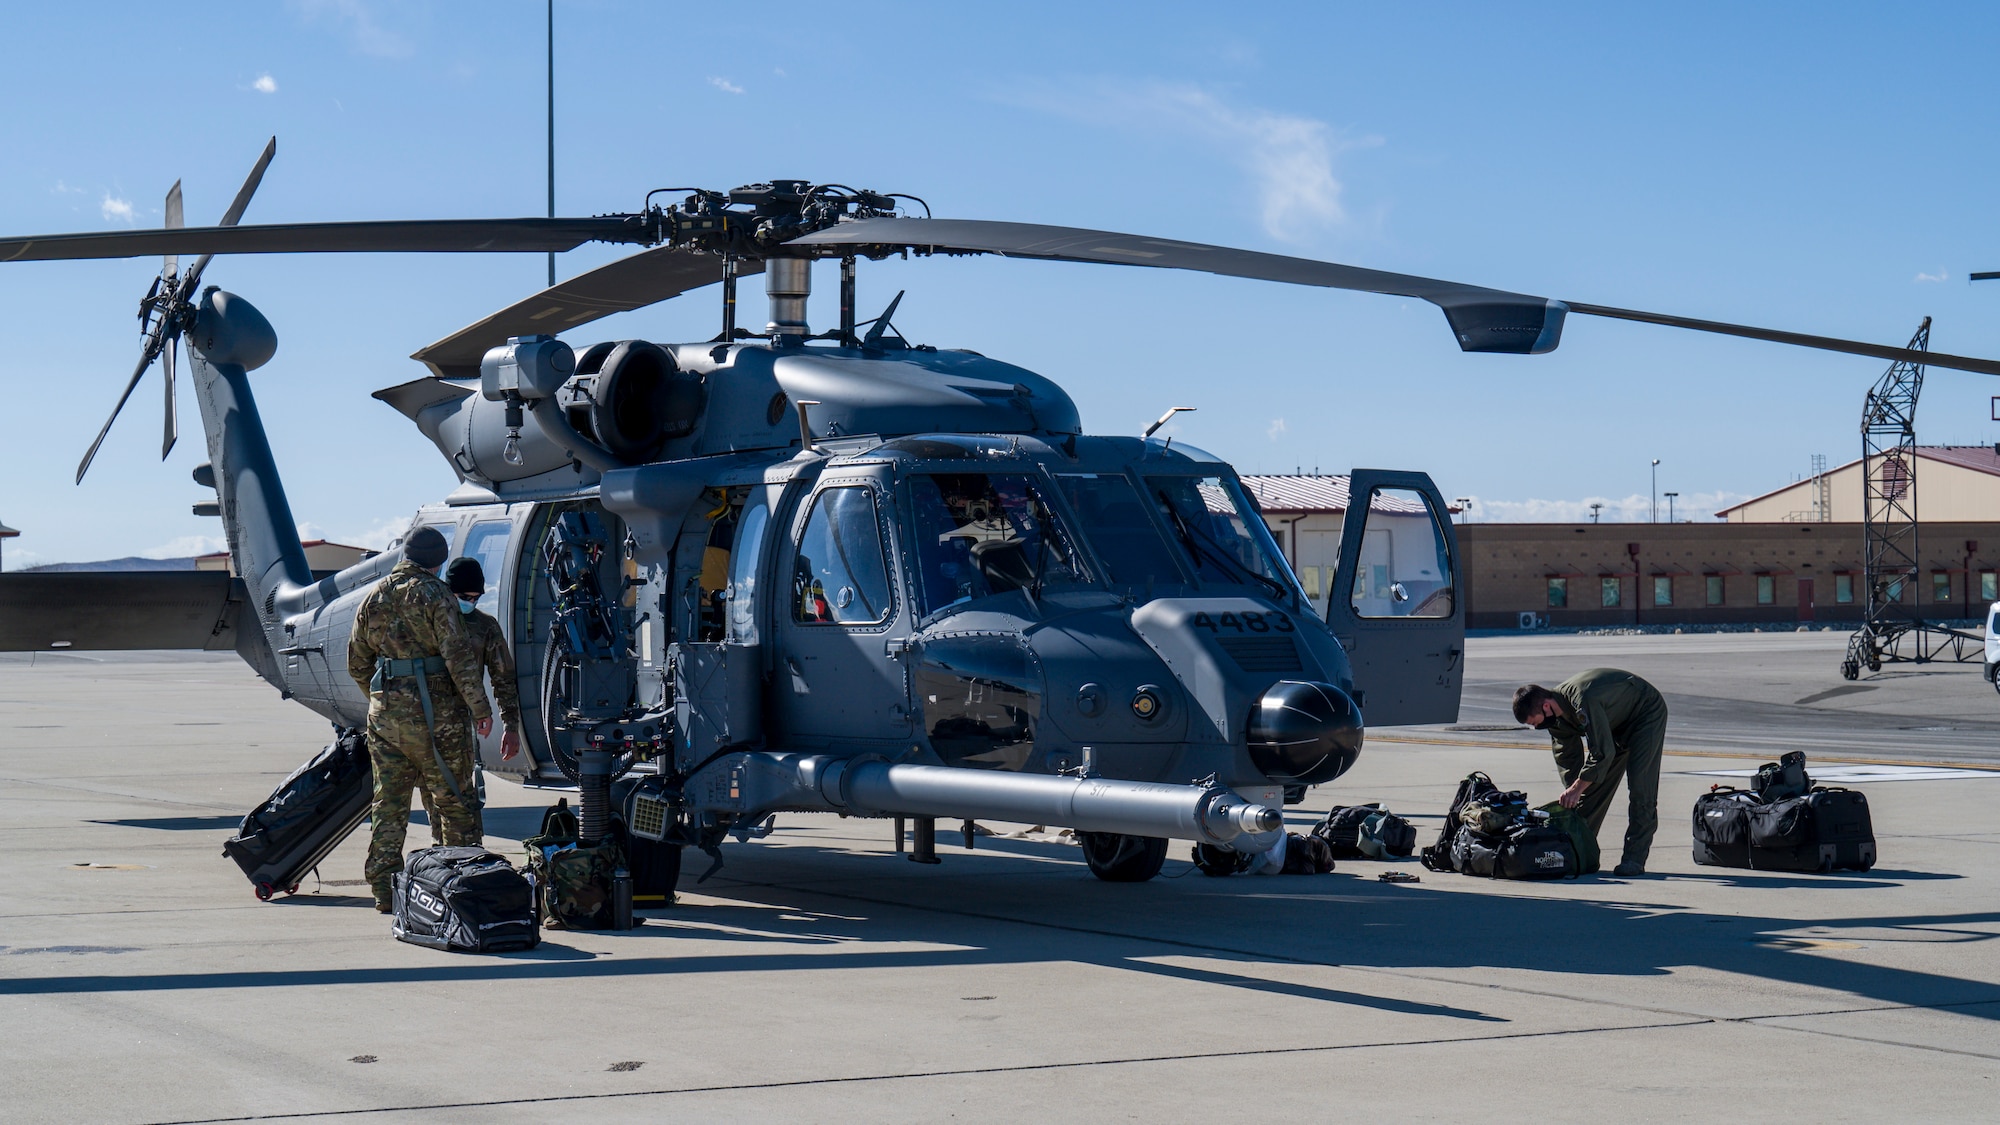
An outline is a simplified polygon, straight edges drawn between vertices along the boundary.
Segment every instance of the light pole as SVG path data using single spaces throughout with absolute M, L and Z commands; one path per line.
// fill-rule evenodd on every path
M 1669 491 L 1662 494 L 1669 500 L 1669 523 L 1674 523 L 1674 502 L 1679 494 L 1675 491 Z
M 1458 497 L 1453 500 L 1459 507 L 1459 521 L 1462 527 L 1468 517 L 1467 515 L 1474 499 L 1470 497 Z
M 1591 510 L 1593 525 L 1599 522 L 1600 509 L 1604 506 L 1602 502 L 1592 502 L 1589 506 Z
M 1657 502 L 1658 498 L 1657 481 L 1657 469 L 1660 463 L 1659 458 L 1651 459 L 1652 491 L 1651 506 L 1649 522 L 1657 523 Z

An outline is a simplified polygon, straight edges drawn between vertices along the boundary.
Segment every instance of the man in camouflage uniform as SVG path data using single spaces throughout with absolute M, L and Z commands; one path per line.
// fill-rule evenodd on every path
M 403 558 L 363 600 L 356 613 L 348 650 L 348 672 L 370 697 L 366 734 L 374 771 L 371 844 L 365 870 L 378 910 L 388 912 L 392 905 L 391 875 L 402 869 L 412 787 L 427 791 L 447 845 L 477 845 L 481 843 L 469 775 L 447 776 L 439 760 L 469 762 L 474 723 L 482 735 L 491 729 L 491 713 L 482 682 L 483 670 L 452 595 L 437 574 L 448 555 L 448 545 L 437 530 L 424 527 L 407 538 Z
M 498 620 L 475 607 L 487 587 L 479 560 L 463 557 L 453 560 L 443 573 L 446 583 L 456 599 L 469 640 L 478 653 L 482 667 L 490 678 L 504 729 L 500 755 L 503 760 L 511 760 L 518 755 L 521 724 L 518 688 L 512 657 Z M 447 753 L 446 760 L 458 778 L 472 777 L 481 788 L 481 799 L 473 811 L 478 828 L 476 839 L 483 835 L 483 779 L 479 777 L 475 746 L 467 745 L 472 752 L 462 761 Z M 431 825 L 434 842 L 442 842 L 442 828 L 428 790 L 420 790 Z
M 1518 721 L 1549 733 L 1560 777 L 1567 786 L 1560 796 L 1561 806 L 1579 811 L 1595 835 L 1606 818 L 1622 775 L 1628 792 L 1628 823 L 1621 860 L 1613 873 L 1628 877 L 1642 875 L 1658 825 L 1659 779 L 1668 714 L 1663 698 L 1651 684 L 1632 673 L 1610 668 L 1589 669 L 1550 689 L 1534 684 L 1522 686 L 1514 695 L 1513 712 Z

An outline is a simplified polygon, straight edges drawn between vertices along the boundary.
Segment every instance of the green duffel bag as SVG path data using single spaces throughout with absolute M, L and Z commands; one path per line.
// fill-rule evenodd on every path
M 1564 809 L 1558 800 L 1538 808 L 1548 814 L 1548 826 L 1564 832 L 1571 838 L 1578 858 L 1579 874 L 1590 874 L 1600 871 L 1601 856 L 1596 836 L 1583 816 L 1572 809 Z
M 527 855 L 526 868 L 534 880 L 541 916 L 545 925 L 575 930 L 612 928 L 615 920 L 611 893 L 613 872 L 624 865 L 623 850 L 615 840 L 606 840 L 594 846 L 583 846 L 578 839 L 579 829 L 576 813 L 564 798 L 545 812 L 541 832 L 523 842 Z

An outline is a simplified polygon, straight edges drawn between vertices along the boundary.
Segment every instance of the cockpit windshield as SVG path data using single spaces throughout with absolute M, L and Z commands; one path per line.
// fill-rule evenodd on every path
M 1243 499 L 1233 480 L 1218 476 L 1160 476 L 1147 478 L 1147 491 L 1193 562 L 1201 580 L 1259 586 L 1282 599 L 1291 600 L 1295 591 L 1284 564 L 1276 558 L 1267 528 Z
M 928 614 L 960 601 L 1016 589 L 1038 593 L 1043 589 L 1092 581 L 1070 534 L 1041 496 L 1041 485 L 1028 474 L 972 473 L 913 474 L 910 480 L 923 612 Z
M 1080 520 L 1090 543 L 1115 585 L 1139 587 L 1183 584 L 1187 579 L 1174 560 L 1172 548 L 1165 541 L 1130 480 L 1120 473 L 1066 474 L 1057 478 L 1072 509 Z

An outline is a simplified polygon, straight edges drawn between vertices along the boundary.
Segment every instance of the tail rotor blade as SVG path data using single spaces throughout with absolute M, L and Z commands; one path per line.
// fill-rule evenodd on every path
M 164 462 L 177 441 L 176 366 L 177 338 L 168 338 L 165 343 L 161 357 L 165 388 L 164 415 L 164 432 L 161 456 Z
M 156 338 L 149 338 L 147 346 L 110 415 L 81 461 L 76 474 L 75 482 L 79 485 L 115 420 L 146 370 L 158 353 L 158 344 Z
M 272 136 L 227 210 L 218 226 L 230 227 L 238 224 L 275 154 L 276 148 L 276 137 Z M 189 281 L 183 285 L 183 296 L 191 296 L 202 274 L 214 255 L 207 253 L 198 258 L 189 272 Z

